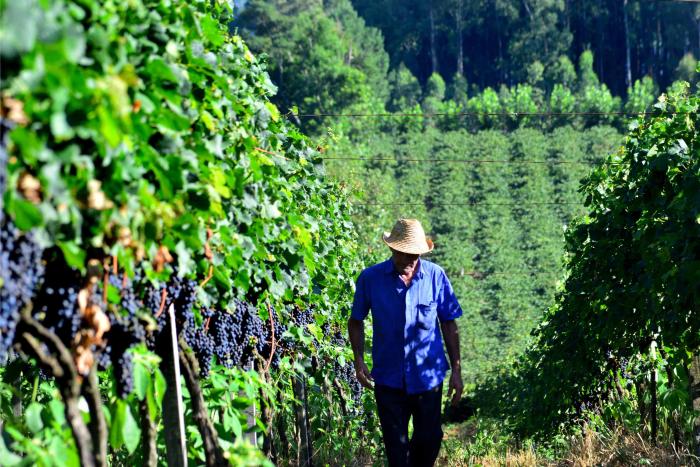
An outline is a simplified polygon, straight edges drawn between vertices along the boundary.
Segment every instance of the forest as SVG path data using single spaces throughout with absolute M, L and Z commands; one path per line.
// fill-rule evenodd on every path
M 362 269 L 390 257 L 381 235 L 400 218 L 419 218 L 436 247 L 426 258 L 442 266 L 465 313 L 458 321 L 465 393 L 456 408 L 444 401 L 442 448 L 436 465 L 694 465 L 700 457 L 700 242 L 700 184 L 699 109 L 700 6 L 692 2 L 664 0 L 439 0 L 435 1 L 295 0 L 195 1 L 167 0 L 0 0 L 0 465 L 386 465 L 375 395 L 359 386 L 346 329 L 356 280 Z

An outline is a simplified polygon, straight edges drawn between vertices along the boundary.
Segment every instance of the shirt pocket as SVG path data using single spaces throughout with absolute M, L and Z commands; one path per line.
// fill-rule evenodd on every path
M 437 302 L 433 301 L 425 303 L 419 303 L 417 306 L 417 327 L 421 329 L 428 330 L 432 330 L 435 326 L 437 318 Z

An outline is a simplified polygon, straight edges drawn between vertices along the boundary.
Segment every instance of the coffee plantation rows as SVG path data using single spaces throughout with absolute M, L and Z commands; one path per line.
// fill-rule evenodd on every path
M 0 403 L 2 430 L 0 456 L 2 465 L 82 465 L 183 463 L 253 465 L 269 462 L 303 462 L 312 455 L 319 460 L 371 454 L 378 444 L 376 422 L 365 414 L 366 399 L 354 378 L 341 317 L 351 298 L 351 283 L 359 266 L 345 189 L 324 178 L 317 148 L 287 123 L 268 99 L 275 89 L 261 65 L 239 38 L 228 34 L 228 2 L 151 0 L 140 2 L 65 0 L 50 2 L 9 0 L 2 2 L 2 143 L 0 151 L 0 329 Z M 178 441 L 178 393 L 184 401 L 185 443 Z M 347 448 L 362 436 L 362 452 Z

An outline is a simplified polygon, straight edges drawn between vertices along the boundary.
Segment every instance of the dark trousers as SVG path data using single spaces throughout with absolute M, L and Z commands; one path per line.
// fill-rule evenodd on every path
M 433 466 L 438 455 L 443 435 L 441 424 L 441 406 L 442 384 L 432 390 L 417 394 L 407 394 L 405 390 L 392 388 L 375 384 L 375 394 L 386 453 L 388 461 L 390 467 L 428 467 Z M 410 417 L 413 417 L 413 434 L 409 442 L 408 438 L 408 426 Z

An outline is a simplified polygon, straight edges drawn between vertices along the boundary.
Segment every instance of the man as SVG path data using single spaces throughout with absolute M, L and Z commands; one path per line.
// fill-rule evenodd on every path
M 452 405 L 456 404 L 461 397 L 463 386 L 461 375 L 458 331 L 455 319 L 462 315 L 462 311 L 444 271 L 438 266 L 419 257 L 433 250 L 433 242 L 427 238 L 419 221 L 414 219 L 401 219 L 396 222 L 391 233 L 385 232 L 383 238 L 393 254 L 390 259 L 363 270 L 358 278 L 351 316 L 348 322 L 348 330 L 354 357 L 356 376 L 363 386 L 374 389 L 387 458 L 390 466 L 432 466 L 437 458 L 443 434 L 441 427 L 441 408 L 442 384 L 448 365 L 443 348 L 443 338 L 446 345 L 451 367 L 448 396 L 452 395 Z M 364 320 L 371 309 L 373 318 L 372 367 L 371 373 L 364 360 Z M 413 416 L 413 437 L 408 441 L 408 423 Z

